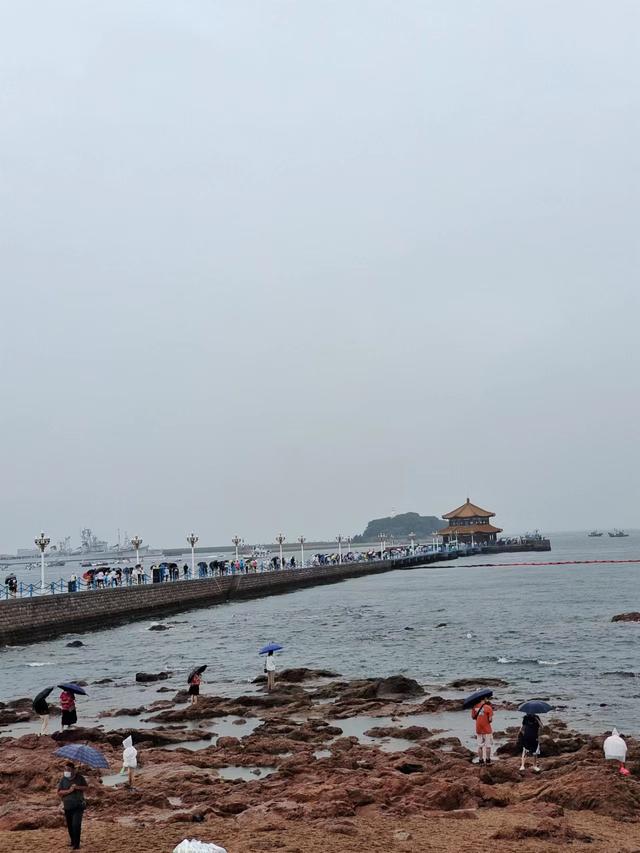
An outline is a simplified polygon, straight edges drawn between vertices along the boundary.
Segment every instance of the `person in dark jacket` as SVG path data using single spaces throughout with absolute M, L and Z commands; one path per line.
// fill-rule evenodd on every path
M 81 829 L 83 813 L 86 806 L 84 794 L 87 788 L 86 779 L 78 773 L 73 762 L 66 762 L 63 775 L 59 783 L 57 792 L 62 802 L 72 849 L 80 849 Z
M 38 737 L 47 734 L 48 728 L 50 709 L 45 697 L 40 697 L 32 703 L 33 711 L 38 714 L 41 720 L 41 728 Z
M 534 764 L 533 768 L 534 772 L 539 773 L 541 768 L 538 765 L 538 757 L 540 753 L 539 740 L 539 736 L 542 726 L 541 720 L 537 715 L 531 714 L 526 714 L 523 718 L 518 740 L 518 744 L 521 749 L 521 765 L 519 769 L 521 773 L 525 772 L 525 759 L 528 754 L 533 756 Z

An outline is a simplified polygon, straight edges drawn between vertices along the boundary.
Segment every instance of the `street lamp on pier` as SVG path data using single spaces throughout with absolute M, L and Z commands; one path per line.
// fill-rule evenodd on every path
M 40 536 L 34 540 L 36 545 L 40 551 L 41 557 L 41 590 L 44 591 L 45 583 L 45 562 L 44 557 L 45 551 L 50 542 L 50 538 L 45 536 L 44 532 L 41 532 Z
M 282 569 L 284 564 L 283 563 L 283 544 L 285 540 L 285 536 L 281 533 L 276 536 L 276 541 L 279 545 L 280 568 Z
M 336 542 L 338 543 L 338 547 L 339 563 L 340 565 L 342 562 L 342 542 L 344 538 L 341 534 L 336 537 Z
M 384 553 L 386 545 L 386 535 L 385 533 L 384 533 L 377 534 L 381 544 L 380 554 L 380 558 L 384 560 Z
M 139 549 L 143 542 L 143 540 L 137 535 L 131 539 L 131 544 L 136 552 L 136 564 L 140 565 Z
M 410 542 L 411 548 L 411 552 L 412 556 L 415 555 L 415 542 L 416 534 L 412 532 L 408 534 L 408 535 Z
M 195 578 L 195 544 L 199 541 L 199 537 L 193 532 L 187 536 L 187 541 L 191 548 L 191 574 L 192 578 Z
M 235 559 L 237 563 L 239 558 L 239 553 L 238 549 L 240 544 L 243 544 L 243 539 L 237 535 L 233 537 L 232 542 L 235 547 Z
M 304 536 L 299 536 L 297 541 L 299 542 L 301 549 L 301 566 L 303 569 L 305 564 L 304 555 L 304 544 L 306 540 Z

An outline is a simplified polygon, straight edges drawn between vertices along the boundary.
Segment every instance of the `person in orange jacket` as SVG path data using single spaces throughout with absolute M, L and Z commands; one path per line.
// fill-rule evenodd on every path
M 488 765 L 492 764 L 491 755 L 493 740 L 492 722 L 493 718 L 493 708 L 488 698 L 480 701 L 472 710 L 472 718 L 475 722 L 479 763 Z

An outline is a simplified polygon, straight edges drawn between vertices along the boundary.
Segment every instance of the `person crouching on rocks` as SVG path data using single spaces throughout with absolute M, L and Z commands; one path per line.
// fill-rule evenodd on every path
M 264 671 L 267 676 L 267 688 L 268 692 L 272 692 L 275 686 L 275 677 L 276 667 L 275 658 L 272 651 L 269 651 L 266 657 Z
M 521 765 L 519 769 L 521 773 L 525 773 L 525 759 L 527 754 L 532 755 L 534 763 L 533 770 L 537 773 L 541 772 L 538 763 L 538 757 L 540 753 L 539 741 L 539 737 L 542 726 L 541 720 L 537 715 L 531 714 L 526 714 L 523 718 L 521 727 L 518 738 L 518 747 L 522 750 L 521 755 Z
M 134 776 L 137 766 L 137 751 L 133 745 L 132 737 L 129 736 L 123 740 L 123 761 L 121 773 L 127 772 L 128 776 L 127 786 L 133 790 Z
M 479 763 L 483 764 L 492 765 L 491 752 L 493 740 L 492 731 L 493 708 L 488 699 L 484 699 L 472 709 L 472 717 L 475 721 Z
M 188 692 L 191 698 L 191 705 L 193 706 L 197 704 L 198 699 L 200 691 L 200 686 L 202 681 L 202 677 L 199 673 L 195 673 L 190 680 L 189 684 L 189 688 Z

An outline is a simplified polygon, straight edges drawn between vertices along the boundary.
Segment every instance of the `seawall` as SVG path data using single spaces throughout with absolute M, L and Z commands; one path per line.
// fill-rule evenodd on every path
M 103 629 L 128 622 L 236 600 L 282 593 L 305 587 L 337 582 L 351 578 L 401 569 L 411 569 L 456 558 L 440 554 L 409 557 L 401 559 L 284 570 L 260 574 L 238 575 L 70 593 L 0 601 L 0 645 L 28 643 L 52 638 L 65 634 Z

